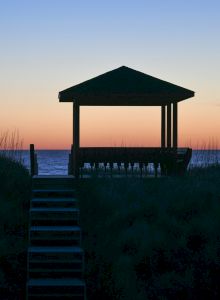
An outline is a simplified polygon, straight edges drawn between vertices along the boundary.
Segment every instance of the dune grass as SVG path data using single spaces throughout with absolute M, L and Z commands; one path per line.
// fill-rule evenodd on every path
M 220 271 L 220 166 L 216 166 L 190 169 L 186 176 L 180 177 L 150 179 L 138 178 L 111 178 L 80 180 L 78 188 L 81 212 L 81 225 L 83 232 L 83 247 L 85 251 L 85 277 L 87 286 L 88 300 L 102 299 L 111 300 L 179 299 L 220 299 L 220 288 L 219 283 Z M 26 257 L 28 226 L 28 211 L 31 188 L 29 172 L 15 158 L 16 151 L 4 151 L 0 158 L 0 300 L 25 299 L 26 267 Z
M 0 154 L 0 300 L 6 300 L 25 299 L 26 270 L 27 266 L 26 262 L 27 252 L 28 222 L 28 210 L 30 198 L 30 177 L 27 169 L 13 157 L 10 151 L 10 157 L 8 157 L 5 152 Z
M 218 279 L 220 276 L 220 166 L 215 166 L 207 168 L 199 168 L 191 170 L 185 177 L 177 178 L 137 179 L 98 179 L 85 180 L 79 184 L 79 194 L 81 214 L 81 224 L 83 231 L 83 246 L 85 250 L 85 273 L 89 300 L 100 298 L 105 299 L 124 299 L 128 300 L 163 299 L 220 299 L 220 288 Z

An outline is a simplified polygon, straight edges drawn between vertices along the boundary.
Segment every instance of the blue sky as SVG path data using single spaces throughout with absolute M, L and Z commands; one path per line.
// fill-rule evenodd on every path
M 12 72 L 18 68 L 22 68 L 33 73 L 33 67 L 37 77 L 42 71 L 42 67 L 45 67 L 45 72 L 53 70 L 53 76 L 59 80 L 59 73 L 62 72 L 62 77 L 66 73 L 81 80 L 85 77 L 84 72 L 94 74 L 104 71 L 114 65 L 134 65 L 142 69 L 161 75 L 167 74 L 169 79 L 169 72 L 175 72 L 174 69 L 179 69 L 179 76 L 192 73 L 201 76 L 200 71 L 205 72 L 209 66 L 215 66 L 220 57 L 220 41 L 219 37 L 220 19 L 220 6 L 219 1 L 157 1 L 119 1 L 106 1 L 34 0 L 30 1 L 16 0 L 1 1 L 1 29 L 3 66 Z M 217 75 L 213 67 L 212 72 Z
M 34 0 L 30 1 L 18 0 L 0 0 L 0 31 L 1 43 L 0 52 L 1 112 L 2 126 L 3 130 L 18 127 L 27 144 L 29 136 L 26 131 L 25 124 L 29 121 L 33 134 L 36 130 L 35 126 L 31 124 L 31 117 L 36 122 L 40 109 L 52 110 L 56 119 L 50 121 L 55 124 L 59 114 L 67 118 L 71 123 L 69 111 L 57 103 L 57 95 L 58 91 L 102 73 L 120 66 L 125 65 L 163 79 L 186 87 L 195 91 L 196 95 L 195 99 L 183 105 L 184 121 L 189 112 L 191 127 L 193 112 L 197 117 L 196 122 L 201 122 L 208 111 L 210 122 L 214 122 L 206 134 L 211 138 L 214 128 L 220 129 L 220 122 L 218 118 L 220 99 L 220 37 L 220 1 L 179 0 L 131 1 L 118 0 L 106 1 Z M 46 113 L 42 118 L 43 126 L 48 122 Z M 183 129 L 188 133 L 187 123 L 183 123 Z M 202 133 L 192 131 L 192 138 Z M 52 139 L 48 146 L 53 144 Z

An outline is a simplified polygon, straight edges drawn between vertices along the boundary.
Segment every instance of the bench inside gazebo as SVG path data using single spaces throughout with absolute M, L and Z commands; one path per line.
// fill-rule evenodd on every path
M 138 166 L 141 174 L 144 169 L 149 163 L 153 164 L 156 176 L 159 168 L 162 175 L 167 175 L 185 172 L 191 158 L 192 149 L 188 148 L 178 148 L 178 102 L 185 100 L 194 96 L 194 92 L 171 83 L 156 78 L 124 66 L 116 69 L 91 79 L 59 92 L 59 102 L 73 102 L 73 145 L 69 160 L 69 173 L 78 178 L 83 171 L 84 165 L 88 163 L 96 170 L 101 168 L 105 173 L 107 168 L 112 172 L 116 163 L 119 170 L 124 170 L 126 174 L 129 168 L 133 171 L 134 166 Z M 131 147 L 80 147 L 80 106 L 161 106 L 161 147 Z

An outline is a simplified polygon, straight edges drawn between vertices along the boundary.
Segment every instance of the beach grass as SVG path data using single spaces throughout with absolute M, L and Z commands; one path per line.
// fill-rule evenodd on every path
M 218 281 L 220 273 L 220 167 L 217 165 L 204 168 L 195 168 L 182 177 L 176 177 L 152 179 L 121 178 L 117 179 L 93 179 L 81 181 L 79 185 L 79 194 L 81 214 L 81 224 L 83 232 L 83 247 L 85 251 L 85 273 L 87 285 L 88 299 L 93 300 L 101 295 L 101 299 L 125 299 L 129 300 L 138 299 L 218 299 L 220 295 L 220 289 Z
M 205 163 L 202 167 L 190 168 L 184 176 L 180 177 L 139 178 L 135 177 L 123 178 L 93 178 L 80 180 L 78 184 L 78 195 L 80 206 L 83 248 L 85 252 L 85 277 L 87 288 L 88 300 L 99 299 L 113 300 L 178 299 L 219 299 L 220 291 L 218 279 L 220 274 L 220 167 L 217 163 L 209 167 Z M 31 194 L 31 188 L 29 172 L 18 159 L 16 151 L 3 151 L 0 156 L 0 290 L 1 300 L 20 299 L 25 299 L 26 269 L 28 226 L 28 213 Z
M 6 300 L 25 299 L 25 288 L 27 272 L 27 253 L 28 231 L 28 215 L 31 189 L 29 172 L 12 154 L 8 157 L 6 152 L 0 154 L 0 236 L 0 300 Z

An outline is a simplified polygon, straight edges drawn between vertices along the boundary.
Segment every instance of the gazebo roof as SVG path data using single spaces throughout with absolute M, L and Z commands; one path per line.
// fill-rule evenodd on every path
M 151 106 L 166 105 L 172 102 L 178 102 L 194 96 L 194 92 L 192 91 L 176 85 L 151 76 L 124 66 L 113 70 L 59 92 L 59 102 L 72 102 L 77 101 L 80 105 L 97 106 L 95 105 L 106 106 Z

